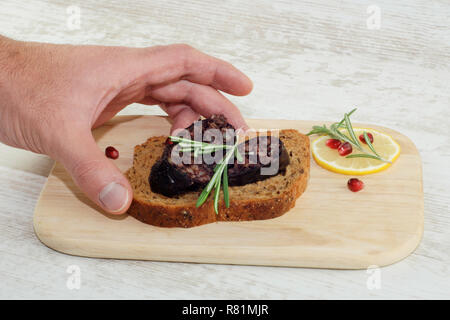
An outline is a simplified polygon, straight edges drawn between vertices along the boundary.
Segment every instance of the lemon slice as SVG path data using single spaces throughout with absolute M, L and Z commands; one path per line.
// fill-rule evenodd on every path
M 328 136 L 321 136 L 312 142 L 312 154 L 317 164 L 326 169 L 338 173 L 350 175 L 364 175 L 379 172 L 388 168 L 392 164 L 374 159 L 364 158 L 348 158 L 339 155 L 338 151 L 327 146 L 326 141 L 331 138 Z M 374 139 L 372 144 L 374 148 L 382 158 L 393 163 L 399 157 L 401 149 L 399 144 L 389 135 L 372 129 L 358 128 L 353 128 L 357 139 L 365 131 L 372 134 Z M 365 143 L 360 144 L 371 154 L 373 154 Z M 352 154 L 356 154 L 361 153 L 354 145 Z M 347 130 L 341 129 L 344 134 L 348 135 Z

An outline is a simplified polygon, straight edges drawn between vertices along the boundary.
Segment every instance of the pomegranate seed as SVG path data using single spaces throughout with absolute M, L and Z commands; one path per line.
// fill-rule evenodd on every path
M 119 153 L 118 150 L 111 146 L 108 146 L 105 150 L 105 155 L 109 158 L 113 159 L 117 159 L 119 157 Z
M 171 145 L 173 144 L 173 141 L 169 138 L 167 138 L 165 142 L 166 144 Z
M 367 143 L 363 134 L 362 133 L 359 137 L 360 141 L 366 144 L 367 144 Z M 373 143 L 374 139 L 372 134 L 371 133 L 367 133 L 368 136 L 371 143 Z
M 326 141 L 326 145 L 332 149 L 338 149 L 341 145 L 342 144 L 340 140 L 334 139 L 329 139 Z
M 357 192 L 363 189 L 364 185 L 364 183 L 360 180 L 355 178 L 351 178 L 350 180 L 349 178 L 347 185 L 350 191 L 351 190 L 353 192 Z
M 352 153 L 352 146 L 349 142 L 345 142 L 339 146 L 338 151 L 341 156 L 346 156 Z

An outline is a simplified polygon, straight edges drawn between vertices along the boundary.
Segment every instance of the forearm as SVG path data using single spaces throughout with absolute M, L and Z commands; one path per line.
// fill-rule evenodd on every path
M 1 95 L 2 89 L 3 88 L 5 84 L 3 83 L 6 81 L 5 76 L 7 68 L 7 62 L 9 55 L 9 53 L 10 39 L 2 36 L 0 34 L 0 108 L 2 107 L 2 103 L 3 99 L 1 99 Z
M 18 42 L 6 37 L 0 35 L 0 80 L 10 68 L 11 61 L 18 52 L 17 46 Z
M 11 83 L 11 60 L 14 52 L 13 45 L 13 40 L 2 36 L 0 36 L 0 142 L 16 147 L 18 146 L 15 132 L 17 132 L 17 120 L 13 116 L 12 110 L 14 109 L 11 88 L 12 84 Z
M 11 39 L 0 35 L 0 58 L 2 58 L 2 59 L 6 56 L 5 53 L 7 52 L 7 48 L 14 40 Z
M 41 151 L 36 144 L 25 138 L 26 132 L 31 130 L 27 126 L 29 122 L 28 120 L 33 114 L 30 110 L 32 106 L 28 95 L 30 84 L 28 79 L 31 75 L 26 75 L 25 65 L 26 67 L 27 55 L 25 47 L 25 42 L 16 41 L 0 35 L 0 142 L 16 147 L 23 148 L 36 152 Z
M 12 77 L 15 72 L 17 63 L 21 55 L 23 56 L 23 52 L 21 52 L 21 46 L 22 42 L 16 41 L 6 37 L 0 35 L 0 108 L 3 108 L 9 99 L 11 88 L 14 86 Z

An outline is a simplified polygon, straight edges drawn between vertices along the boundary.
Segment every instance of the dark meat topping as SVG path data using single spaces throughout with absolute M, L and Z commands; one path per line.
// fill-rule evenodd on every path
M 177 152 L 176 145 L 168 142 L 161 157 L 151 169 L 149 180 L 152 191 L 171 197 L 191 191 L 202 190 L 210 180 L 214 172 L 214 168 L 221 160 L 226 151 L 222 150 L 208 155 L 198 156 L 195 160 L 192 154 L 187 156 L 183 153 Z M 245 160 L 241 164 L 234 158 L 228 165 L 228 181 L 230 186 L 243 185 L 266 179 L 283 172 L 289 163 L 289 156 L 281 140 L 271 135 L 252 138 L 240 144 L 237 148 Z M 196 122 L 187 128 L 189 135 L 183 137 L 191 139 L 210 143 L 231 144 L 235 143 L 234 129 L 222 115 L 215 115 L 204 120 Z M 214 135 L 214 129 L 222 134 L 220 141 L 214 141 Z M 182 163 L 179 157 L 184 158 Z M 208 136 L 209 131 L 213 133 Z

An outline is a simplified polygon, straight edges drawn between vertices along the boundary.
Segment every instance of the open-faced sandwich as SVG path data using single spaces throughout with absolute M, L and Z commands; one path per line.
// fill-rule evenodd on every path
M 252 136 L 239 136 L 223 116 L 217 115 L 196 122 L 174 137 L 163 136 L 151 137 L 144 143 L 135 147 L 133 165 L 126 173 L 134 192 L 133 201 L 128 213 L 144 223 L 162 227 L 192 227 L 219 221 L 244 221 L 268 219 L 278 217 L 294 206 L 296 199 L 305 191 L 309 175 L 310 159 L 309 138 L 293 129 L 275 131 L 257 132 Z

